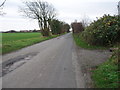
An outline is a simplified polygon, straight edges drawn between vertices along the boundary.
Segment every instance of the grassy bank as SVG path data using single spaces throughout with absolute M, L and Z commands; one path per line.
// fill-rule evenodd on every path
M 44 37 L 40 34 L 42 33 L 3 33 L 2 36 L 2 47 L 0 47 L 1 51 L 2 49 L 2 54 L 5 54 L 19 49 L 23 48 L 27 46 L 33 45 L 33 44 L 41 42 L 49 39 L 54 38 L 60 35 L 53 35 L 49 37 Z
M 120 72 L 118 71 L 120 71 L 118 66 L 120 65 L 119 60 L 120 62 L 120 50 L 118 50 L 116 51 L 114 51 L 112 56 L 104 63 L 98 66 L 97 67 L 96 69 L 92 71 L 92 79 L 94 83 L 94 87 L 97 88 L 116 88 L 120 87 L 119 77 L 118 79 L 119 75 L 120 77 Z M 96 46 L 90 45 L 86 42 L 84 40 L 81 36 L 80 34 L 73 34 L 74 39 L 77 45 L 82 48 L 89 49 L 106 49 L 109 47 Z M 115 46 L 117 45 L 114 45 L 114 48 L 118 48 L 118 46 L 119 45 Z M 120 49 L 120 46 L 119 48 Z
M 107 49 L 109 47 L 96 46 L 91 45 L 84 41 L 83 37 L 79 34 L 73 34 L 73 35 L 75 42 L 79 47 L 87 49 Z
M 120 76 L 119 68 L 118 65 L 119 67 L 118 56 L 117 55 L 113 55 L 109 60 L 106 60 L 108 61 L 104 63 L 97 67 L 97 69 L 93 71 L 93 73 L 92 78 L 94 82 L 94 86 L 97 88 L 116 88 L 120 87 L 119 77 L 118 79 L 119 75 Z

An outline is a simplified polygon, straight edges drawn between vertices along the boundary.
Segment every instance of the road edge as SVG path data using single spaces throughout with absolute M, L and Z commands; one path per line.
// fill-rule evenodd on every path
M 82 72 L 80 64 L 78 62 L 78 58 L 75 48 L 73 48 L 72 55 L 72 63 L 74 67 L 76 76 L 76 80 L 77 88 L 85 88 L 86 87 L 85 82 L 84 76 Z M 75 43 L 73 42 L 74 43 L 73 46 L 75 46 Z

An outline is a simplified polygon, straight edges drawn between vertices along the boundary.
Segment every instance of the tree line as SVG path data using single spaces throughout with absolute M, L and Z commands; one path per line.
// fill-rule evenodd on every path
M 67 32 L 69 32 L 70 27 L 69 24 L 68 24 L 57 19 L 56 18 L 57 14 L 55 8 L 52 6 L 54 5 L 52 5 L 47 2 L 39 0 L 35 0 L 37 1 L 26 1 L 22 3 L 24 3 L 24 7 L 21 7 L 20 11 L 24 14 L 24 16 L 28 17 L 29 18 L 36 19 L 38 22 L 39 27 L 43 36 L 50 36 L 51 31 L 52 33 L 53 34 L 59 34 Z

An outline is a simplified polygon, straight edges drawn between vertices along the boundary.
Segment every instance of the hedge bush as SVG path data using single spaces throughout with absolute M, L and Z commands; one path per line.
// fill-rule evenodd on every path
M 94 21 L 85 29 L 86 30 L 82 32 L 82 35 L 85 40 L 92 45 L 96 45 L 107 46 L 115 44 L 116 42 L 120 42 L 120 16 L 116 16 L 104 15 L 104 16 L 95 21 Z

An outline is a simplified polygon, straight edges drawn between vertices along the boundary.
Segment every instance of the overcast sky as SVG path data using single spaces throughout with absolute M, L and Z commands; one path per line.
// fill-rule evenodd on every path
M 117 13 L 117 9 L 118 1 L 120 1 L 120 0 L 44 0 L 42 1 L 46 1 L 52 4 L 57 11 L 58 15 L 58 19 L 66 22 L 70 24 L 70 23 L 76 21 L 74 20 L 80 21 L 85 17 L 89 17 L 90 20 L 94 20 L 97 18 L 95 17 L 100 17 L 104 15 L 105 14 L 116 15 Z M 39 29 L 38 25 L 36 20 L 29 19 L 22 16 L 19 12 L 19 7 L 23 5 L 22 1 L 26 1 L 24 0 L 7 0 L 5 4 L 3 11 L 7 14 L 3 16 L 0 16 L 0 31 L 17 30 L 17 31 L 22 30 L 26 30 Z M 3 1 L 5 0 L 0 0 L 0 4 Z M 29 1 L 31 0 L 26 0 Z

